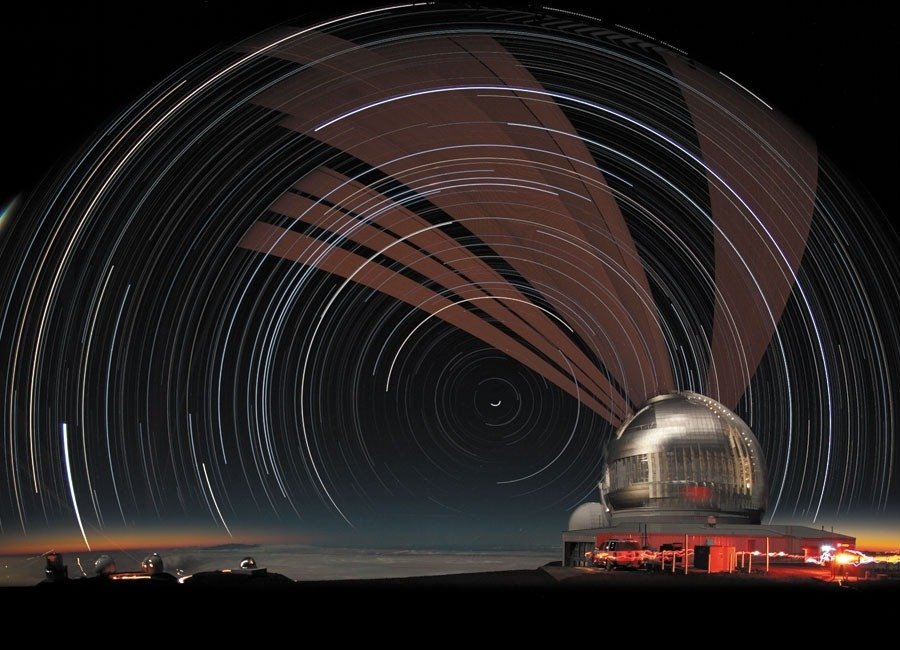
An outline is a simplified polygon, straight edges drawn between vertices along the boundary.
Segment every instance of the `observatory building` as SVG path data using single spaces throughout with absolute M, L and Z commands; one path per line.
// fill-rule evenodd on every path
M 685 390 L 651 398 L 622 425 L 608 445 L 600 488 L 600 502 L 585 503 L 572 512 L 567 532 L 563 533 L 564 565 L 584 564 L 585 555 L 608 540 L 636 540 L 645 548 L 657 550 L 664 544 L 734 547 L 737 552 L 763 552 L 818 556 L 822 546 L 855 545 L 855 538 L 805 526 L 761 524 L 767 498 L 765 460 L 759 443 L 748 425 L 731 410 L 711 398 Z

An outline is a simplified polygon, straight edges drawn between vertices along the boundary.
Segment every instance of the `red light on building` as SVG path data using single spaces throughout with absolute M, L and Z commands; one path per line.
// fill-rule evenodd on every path
M 710 487 L 697 485 L 692 486 L 686 486 L 682 488 L 682 496 L 689 501 L 700 502 L 710 501 L 713 497 L 713 491 Z

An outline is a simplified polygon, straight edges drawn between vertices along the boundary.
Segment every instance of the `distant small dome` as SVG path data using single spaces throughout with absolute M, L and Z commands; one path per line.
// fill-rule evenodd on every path
M 612 522 L 635 520 L 706 521 L 708 516 L 715 515 L 718 521 L 759 523 L 766 504 L 766 481 L 763 455 L 759 443 L 747 424 L 721 403 L 700 394 L 686 391 L 657 396 L 644 404 L 633 417 L 624 423 L 608 446 L 601 490 L 602 497 L 611 512 Z
M 96 575 L 108 575 L 116 572 L 116 566 L 114 560 L 108 555 L 101 555 L 94 561 L 94 571 Z
M 609 525 L 609 516 L 604 505 L 598 502 L 589 502 L 580 505 L 574 510 L 570 516 L 568 526 L 568 530 L 573 531 L 604 527 Z
M 162 573 L 164 568 L 162 559 L 158 553 L 152 553 L 145 558 L 142 563 L 142 568 L 145 573 L 152 575 Z

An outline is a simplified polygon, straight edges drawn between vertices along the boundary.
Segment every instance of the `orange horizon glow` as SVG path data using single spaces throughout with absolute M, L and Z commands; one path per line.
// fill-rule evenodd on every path
M 92 550 L 87 549 L 78 531 L 41 531 L 24 536 L 0 538 L 0 555 L 37 555 L 52 550 L 62 553 L 95 554 L 103 552 L 137 550 L 161 550 L 191 548 L 229 544 L 313 544 L 329 546 L 328 539 L 321 536 L 291 532 L 283 532 L 252 530 L 245 532 L 237 532 L 232 539 L 224 531 L 213 529 L 177 529 L 165 531 L 138 528 L 121 531 L 101 532 L 96 531 L 88 535 Z M 855 549 L 873 553 L 900 553 L 900 522 L 883 527 L 850 524 L 834 526 L 835 531 L 856 537 Z
M 150 549 L 174 549 L 231 544 L 265 544 L 310 543 L 308 536 L 281 533 L 249 534 L 232 538 L 219 531 L 196 530 L 170 531 L 165 532 L 133 530 L 133 531 L 116 532 L 101 536 L 95 535 L 89 538 L 91 549 L 87 549 L 79 534 L 46 532 L 29 535 L 11 543 L 0 546 L 0 555 L 30 555 L 41 554 L 51 550 L 63 553 L 95 553 L 109 551 L 120 551 Z
M 885 531 L 874 529 L 857 529 L 856 540 L 856 548 L 864 550 L 882 553 L 895 553 L 900 552 L 900 531 L 895 530 Z
M 860 550 L 881 553 L 900 553 L 900 521 L 879 521 L 879 516 L 873 515 L 868 519 L 852 520 L 821 520 L 816 523 L 778 519 L 773 522 L 782 525 L 798 525 L 827 530 L 856 538 L 855 548 Z

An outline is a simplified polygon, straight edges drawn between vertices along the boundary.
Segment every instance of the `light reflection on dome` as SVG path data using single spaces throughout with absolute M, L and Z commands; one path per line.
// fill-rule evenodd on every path
M 650 400 L 620 428 L 608 447 L 601 491 L 614 521 L 643 520 L 704 520 L 712 514 L 722 521 L 759 523 L 766 504 L 766 481 L 763 455 L 758 441 L 748 426 L 730 410 L 718 402 L 702 395 L 685 391 L 658 396 Z

